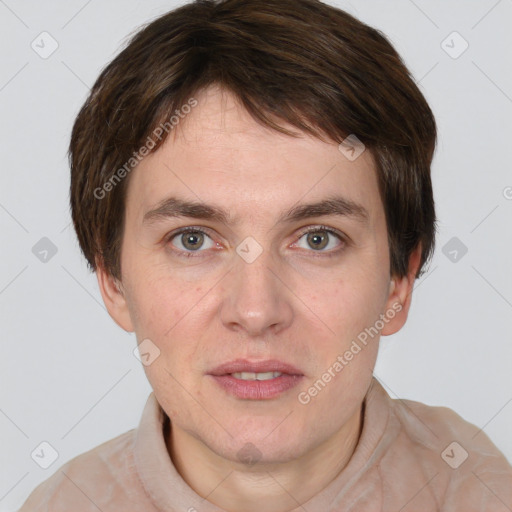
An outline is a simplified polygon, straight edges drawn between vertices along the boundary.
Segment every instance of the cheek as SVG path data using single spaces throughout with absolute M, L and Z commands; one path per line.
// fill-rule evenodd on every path
M 205 295 L 209 289 L 191 283 L 159 276 L 158 279 L 143 279 L 134 290 L 133 309 L 137 318 L 136 332 L 139 342 L 148 337 L 158 348 L 160 354 L 156 364 L 145 368 L 147 374 L 151 381 L 162 379 L 169 386 L 168 377 L 166 370 L 182 380 L 184 367 L 195 370 L 200 360 L 198 353 L 205 341 L 206 324 L 211 317 L 208 311 L 212 307 L 208 299 Z
M 336 323 L 343 326 L 358 325 L 363 321 L 378 315 L 382 306 L 384 294 L 383 291 L 384 287 L 375 276 L 365 272 L 359 272 L 352 270 L 344 276 L 335 281 L 331 281 L 325 289 L 325 293 L 319 296 L 317 301 L 322 304 L 321 309 L 327 312 L 328 316 Z
M 146 274 L 132 280 L 127 301 L 131 317 L 134 322 L 135 330 L 138 337 L 149 338 L 159 344 L 172 334 L 175 325 L 184 317 L 190 308 L 189 303 L 190 289 L 186 290 L 179 282 L 163 279 L 159 276 Z
M 385 303 L 387 286 L 385 279 L 371 272 L 352 269 L 336 280 L 330 280 L 324 287 L 324 293 L 317 293 L 311 296 L 311 302 L 315 304 L 319 315 L 334 332 L 344 338 L 348 335 L 353 335 L 367 327 L 369 323 L 373 324 L 378 317 Z

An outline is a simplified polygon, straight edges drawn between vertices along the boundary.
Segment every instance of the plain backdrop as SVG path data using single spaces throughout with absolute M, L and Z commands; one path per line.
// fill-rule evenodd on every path
M 130 32 L 179 4 L 170 0 L 58 0 L 51 2 L 28 0 L 0 0 L 0 110 L 1 120 L 0 223 L 2 237 L 0 279 L 1 342 L 0 375 L 0 511 L 15 511 L 37 484 L 51 476 L 67 460 L 137 426 L 144 404 L 151 390 L 139 361 L 133 356 L 136 337 L 123 331 L 110 319 L 101 299 L 95 275 L 88 272 L 71 225 L 68 203 L 69 173 L 66 154 L 72 122 L 101 69 L 114 57 Z M 439 226 L 436 252 L 427 274 L 417 282 L 408 324 L 398 334 L 382 339 L 375 374 L 391 395 L 449 407 L 482 429 L 512 462 L 512 266 L 512 174 L 510 160 L 512 141 L 511 0 L 448 1 L 440 0 L 344 1 L 330 1 L 384 32 L 400 52 L 434 111 L 439 126 L 439 142 L 432 171 Z M 59 453 L 56 462 L 44 470 L 30 456 L 45 441 Z M 51 247 L 41 262 L 41 247 Z

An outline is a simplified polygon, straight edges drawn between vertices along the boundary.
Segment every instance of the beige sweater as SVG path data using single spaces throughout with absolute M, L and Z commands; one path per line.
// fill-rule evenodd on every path
M 341 474 L 318 494 L 292 512 L 473 512 L 512 512 L 512 467 L 483 431 L 465 421 L 449 408 L 431 407 L 415 401 L 391 399 L 380 383 L 374 378 L 365 399 L 363 430 L 354 454 Z M 195 493 L 178 474 L 167 451 L 163 434 L 164 423 L 168 418 L 151 392 L 143 412 L 138 428 L 125 433 L 69 461 L 35 489 L 19 512 L 224 512 Z

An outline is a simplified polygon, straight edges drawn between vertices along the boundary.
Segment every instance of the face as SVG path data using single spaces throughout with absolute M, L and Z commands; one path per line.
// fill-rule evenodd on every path
M 111 315 L 124 329 L 135 332 L 139 343 L 148 339 L 156 358 L 144 369 L 159 402 L 170 418 L 174 429 L 186 433 L 223 458 L 236 461 L 247 442 L 256 446 L 263 461 L 285 461 L 302 456 L 332 438 L 356 417 L 371 380 L 378 349 L 379 335 L 397 331 L 405 321 L 411 280 L 391 278 L 385 217 L 372 156 L 367 150 L 352 162 L 333 144 L 304 135 L 296 139 L 258 125 L 228 92 L 212 87 L 196 96 L 198 104 L 158 151 L 146 157 L 130 175 L 121 258 L 122 280 L 119 293 L 110 278 L 99 268 L 98 277 L 102 294 Z M 205 204 L 212 208 L 180 208 L 180 201 Z

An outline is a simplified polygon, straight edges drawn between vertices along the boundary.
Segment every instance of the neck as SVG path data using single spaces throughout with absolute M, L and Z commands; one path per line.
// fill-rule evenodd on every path
M 176 469 L 187 484 L 199 495 L 220 508 L 228 512 L 237 512 L 241 510 L 248 512 L 288 512 L 297 508 L 319 493 L 335 479 L 347 465 L 358 443 L 362 427 L 363 408 L 361 407 L 356 413 L 339 431 L 309 452 L 296 459 L 284 463 L 276 462 L 260 462 L 248 465 L 233 461 L 220 456 L 195 437 L 173 425 L 166 440 L 169 453 Z

